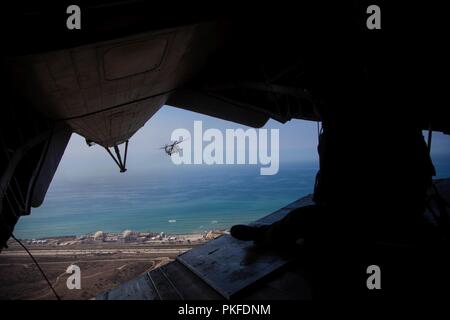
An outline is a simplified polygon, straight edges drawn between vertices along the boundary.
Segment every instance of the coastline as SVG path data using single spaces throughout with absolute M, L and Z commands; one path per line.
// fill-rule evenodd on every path
M 91 244 L 124 243 L 132 244 L 133 243 L 152 243 L 176 241 L 183 241 L 203 239 L 212 239 L 220 235 L 229 233 L 229 229 L 211 229 L 200 232 L 195 232 L 173 233 L 160 232 L 142 231 L 125 230 L 121 232 L 98 231 L 80 235 L 71 235 L 47 236 L 32 238 L 19 238 L 19 240 L 29 245 L 46 245 L 50 244 L 54 245 L 81 244 Z M 16 241 L 10 238 L 9 242 L 14 242 Z

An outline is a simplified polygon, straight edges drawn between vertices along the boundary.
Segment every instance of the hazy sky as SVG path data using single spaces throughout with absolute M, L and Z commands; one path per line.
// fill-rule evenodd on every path
M 241 125 L 169 106 L 164 106 L 130 139 L 127 163 L 128 172 L 125 174 L 130 175 L 156 172 L 162 170 L 169 170 L 175 166 L 168 155 L 158 148 L 170 142 L 172 131 L 178 128 L 185 128 L 192 132 L 194 120 L 203 120 L 203 130 L 210 128 L 220 129 L 224 134 L 226 129 L 249 128 Z M 78 177 L 91 176 L 89 177 L 115 175 L 119 174 L 117 166 L 103 148 L 99 146 L 88 147 L 84 139 L 77 134 L 73 134 L 59 167 L 55 179 L 62 180 Z M 280 136 L 280 167 L 285 163 L 297 161 L 308 162 L 317 161 L 317 123 L 303 120 L 292 120 L 284 124 L 271 120 L 263 127 L 269 129 L 278 127 Z M 438 156 L 444 154 L 450 155 L 450 136 L 437 133 L 433 133 L 432 156 Z
M 128 170 L 126 174 L 147 173 L 171 168 L 175 166 L 168 155 L 158 148 L 171 141 L 171 135 L 174 130 L 180 128 L 185 128 L 193 134 L 194 121 L 201 120 L 203 124 L 203 132 L 209 128 L 217 128 L 225 135 L 225 130 L 241 128 L 245 130 L 249 128 L 235 123 L 168 106 L 164 106 L 134 136 L 130 139 L 128 152 L 127 165 Z M 57 177 L 64 177 L 118 174 L 118 169 L 116 165 L 104 149 L 97 145 L 90 147 L 86 145 L 84 138 L 76 134 L 73 134 L 59 167 Z M 317 160 L 317 123 L 307 121 L 295 120 L 282 124 L 271 119 L 264 127 L 265 129 L 279 128 L 280 156 L 280 163 L 286 163 L 296 161 L 307 161 L 311 162 Z M 192 140 L 183 143 L 191 143 Z

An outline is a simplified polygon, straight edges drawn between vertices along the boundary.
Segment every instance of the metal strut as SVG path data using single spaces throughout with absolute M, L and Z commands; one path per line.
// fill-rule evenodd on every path
M 104 147 L 109 154 L 117 165 L 118 165 L 119 168 L 121 173 L 125 172 L 127 171 L 126 166 L 127 155 L 128 149 L 128 140 L 126 140 L 125 145 L 124 157 L 124 161 L 122 163 L 122 158 L 120 154 L 120 150 L 118 146 L 119 145 L 116 145 L 113 147 L 116 154 L 117 158 L 116 158 L 108 147 Z

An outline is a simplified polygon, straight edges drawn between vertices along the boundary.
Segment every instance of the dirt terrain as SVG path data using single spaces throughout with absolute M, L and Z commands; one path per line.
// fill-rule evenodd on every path
M 90 299 L 105 291 L 121 284 L 155 268 L 171 261 L 178 255 L 198 244 L 170 244 L 118 245 L 83 245 L 69 246 L 62 248 L 55 248 L 47 246 L 39 247 L 33 247 L 31 251 L 50 280 L 59 296 L 63 299 Z M 56 299 L 37 268 L 23 249 L 15 245 L 0 253 L 0 299 Z M 71 275 L 65 272 L 70 264 L 77 264 L 81 270 L 81 289 L 68 290 L 66 280 Z

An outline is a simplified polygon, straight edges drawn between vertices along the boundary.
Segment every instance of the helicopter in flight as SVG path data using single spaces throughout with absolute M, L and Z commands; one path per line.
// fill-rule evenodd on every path
M 187 140 L 188 139 L 184 140 L 181 136 L 180 140 L 174 141 L 174 142 L 170 144 L 166 144 L 162 147 L 158 148 L 160 149 L 164 149 L 165 153 L 170 156 L 172 156 L 172 155 L 180 152 L 181 150 L 179 144 Z

